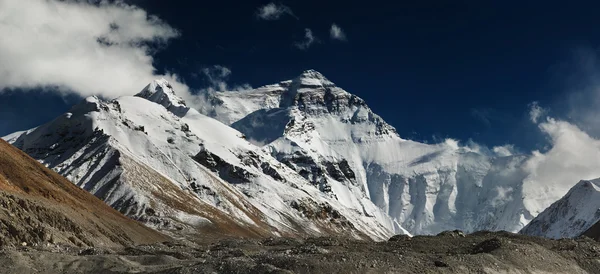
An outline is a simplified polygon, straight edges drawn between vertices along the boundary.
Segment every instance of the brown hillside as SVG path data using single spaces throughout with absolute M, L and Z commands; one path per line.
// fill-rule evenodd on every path
M 5 245 L 23 244 L 59 243 L 83 246 L 123 246 L 149 243 L 167 240 L 165 236 L 126 217 L 89 193 L 79 188 L 63 177 L 39 163 L 21 151 L 0 139 L 0 244 Z

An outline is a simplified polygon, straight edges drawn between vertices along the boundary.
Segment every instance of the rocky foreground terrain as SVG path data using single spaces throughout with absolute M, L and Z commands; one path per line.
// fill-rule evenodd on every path
M 80 248 L 52 245 L 5 247 L 0 253 L 1 273 L 126 273 L 134 272 L 167 273 L 600 273 L 600 243 L 586 237 L 574 239 L 553 240 L 502 232 L 481 232 L 465 235 L 460 232 L 444 232 L 436 236 L 396 236 L 385 242 L 356 241 L 347 239 L 323 238 L 291 239 L 287 238 L 249 239 L 224 239 L 219 241 L 198 243 L 171 241 L 156 244 L 112 249 L 94 248 Z

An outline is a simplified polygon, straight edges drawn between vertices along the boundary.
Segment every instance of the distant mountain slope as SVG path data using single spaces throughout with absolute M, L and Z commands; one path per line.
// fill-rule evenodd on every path
M 253 237 L 262 236 L 293 236 L 341 234 L 361 238 L 385 239 L 394 234 L 405 233 L 400 226 L 366 198 L 362 208 L 347 208 L 330 194 L 321 192 L 302 176 L 245 139 L 242 133 L 212 118 L 205 116 L 186 106 L 184 101 L 177 97 L 168 82 L 157 79 L 135 96 L 126 96 L 107 101 L 92 96 L 75 106 L 67 113 L 46 124 L 30 130 L 3 137 L 39 161 L 58 172 L 128 216 L 160 229 L 176 230 L 186 233 L 213 231 L 229 235 Z
M 19 244 L 60 243 L 85 246 L 118 246 L 149 243 L 167 240 L 165 236 L 130 219 L 108 206 L 99 199 L 74 185 L 63 177 L 45 167 L 21 151 L 0 139 L 0 243 L 4 245 L 11 244 Z
M 596 223 L 585 232 L 582 234 L 584 235 L 592 238 L 598 241 L 600 241 L 600 221 L 599 221 Z
M 563 197 L 554 203 L 529 223 L 520 233 L 535 236 L 540 236 L 557 239 L 562 238 L 570 238 L 578 236 L 587 231 L 593 225 L 600 220 L 600 179 L 596 179 L 589 181 L 581 181 L 577 184 Z M 594 238 L 594 228 L 588 233 Z
M 394 128 L 371 110 L 363 99 L 344 90 L 314 70 L 307 70 L 297 78 L 243 92 L 218 92 L 209 96 L 210 107 L 205 110 L 207 114 L 240 131 L 253 143 L 263 147 L 265 151 L 310 181 L 318 189 L 335 197 L 346 207 L 359 209 L 370 200 L 412 234 L 435 234 L 443 230 L 458 229 L 467 231 L 486 230 L 505 230 L 517 232 L 546 207 L 566 193 L 568 188 L 555 189 L 543 187 L 539 182 L 525 180 L 527 176 L 522 167 L 527 160 L 526 156 L 520 155 L 501 157 L 482 153 L 468 147 L 461 147 L 454 141 L 450 140 L 437 144 L 425 144 L 401 138 Z M 409 102 L 397 102 L 399 107 Z

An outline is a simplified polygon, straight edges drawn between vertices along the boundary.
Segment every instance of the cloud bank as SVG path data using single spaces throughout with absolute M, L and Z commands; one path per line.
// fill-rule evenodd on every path
M 135 93 L 152 80 L 158 77 L 162 77 L 170 81 L 176 90 L 182 93 L 188 93 L 188 88 L 175 74 L 157 75 L 153 63 L 152 51 L 179 35 L 178 31 L 156 17 L 148 14 L 140 8 L 119 2 L 114 3 L 102 2 L 95 4 L 82 1 L 24 0 L 1 0 L 0 5 L 0 81 L 0 90 L 13 89 L 55 88 L 61 91 L 76 93 L 82 96 L 99 95 L 111 98 Z

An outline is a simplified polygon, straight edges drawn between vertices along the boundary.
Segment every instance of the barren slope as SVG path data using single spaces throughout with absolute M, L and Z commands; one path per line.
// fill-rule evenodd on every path
M 48 243 L 58 243 L 82 246 L 123 246 L 150 243 L 167 240 L 165 236 L 130 219 L 108 206 L 99 199 L 74 185 L 63 177 L 52 171 L 4 141 L 0 139 L 0 242 L 4 245 L 32 245 Z

